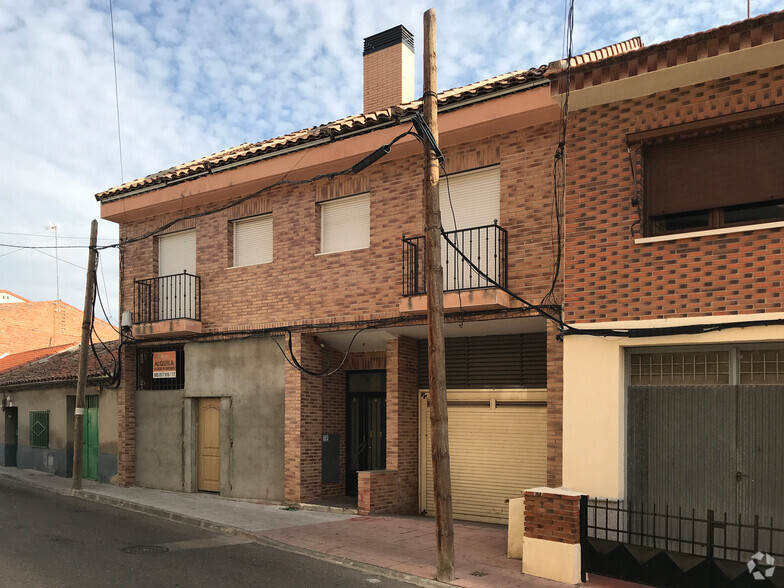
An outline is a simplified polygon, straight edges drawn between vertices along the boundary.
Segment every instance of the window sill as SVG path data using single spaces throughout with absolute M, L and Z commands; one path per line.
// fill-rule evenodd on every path
M 638 238 L 634 240 L 634 244 L 641 244 L 670 241 L 683 239 L 704 237 L 708 236 L 728 234 L 758 230 L 771 229 L 784 227 L 784 221 L 773 222 L 743 225 L 696 231 L 655 236 L 653 237 Z
M 369 246 L 363 247 L 334 251 L 325 252 L 321 252 L 314 254 L 317 256 L 323 256 L 336 254 L 349 252 L 356 251 L 360 251 L 369 250 Z

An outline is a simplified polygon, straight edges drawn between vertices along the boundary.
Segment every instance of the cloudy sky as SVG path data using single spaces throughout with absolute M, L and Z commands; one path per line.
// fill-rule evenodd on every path
M 374 2 L 358 0 L 183 0 L 113 0 L 122 156 L 120 160 L 109 0 L 0 0 L 0 243 L 6 245 L 55 246 L 54 232 L 43 227 L 56 224 L 59 249 L 22 249 L 0 246 L 0 287 L 32 300 L 51 300 L 59 297 L 74 306 L 82 307 L 87 253 L 86 246 L 90 221 L 101 214 L 93 194 L 117 184 L 247 141 L 254 142 L 362 111 L 362 38 L 402 23 L 413 32 L 417 51 L 417 92 L 421 91 L 422 13 L 431 6 L 437 10 L 439 89 L 443 90 L 506 72 L 549 62 L 564 56 L 564 0 L 419 0 Z M 575 54 L 640 35 L 646 45 L 733 22 L 746 17 L 746 0 L 575 0 Z M 113 249 L 102 253 L 98 282 L 115 323 L 118 315 L 117 256 Z M 751 0 L 751 16 L 782 9 L 781 0 Z M 102 221 L 98 227 L 101 244 L 116 242 L 116 225 Z

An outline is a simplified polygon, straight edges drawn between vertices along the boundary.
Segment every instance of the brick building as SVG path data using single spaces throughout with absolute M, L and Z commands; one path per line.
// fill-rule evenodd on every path
M 576 59 L 570 70 L 565 224 L 563 313 L 567 326 L 564 339 L 563 483 L 570 489 L 612 501 L 613 506 L 660 513 L 653 524 L 646 513 L 647 533 L 676 540 L 702 541 L 704 554 L 706 511 L 733 522 L 760 520 L 782 528 L 784 377 L 784 315 L 782 311 L 782 257 L 784 245 L 784 13 L 777 12 L 585 64 Z M 664 517 L 664 511 L 699 517 L 694 535 L 673 535 L 676 524 Z M 716 541 L 744 541 L 752 535 L 728 524 L 715 534 Z M 553 96 L 564 99 L 566 70 L 551 70 Z M 772 534 L 771 552 L 782 553 L 784 537 Z M 621 510 L 602 524 L 625 524 Z M 757 548 L 749 545 L 738 555 L 743 564 Z
M 119 395 L 119 472 L 121 483 L 300 502 L 355 496 L 361 512 L 432 513 L 423 279 L 422 146 L 408 131 L 421 102 L 413 99 L 413 37 L 404 27 L 398 27 L 365 39 L 365 113 L 255 144 L 246 144 L 98 193 L 103 218 L 119 223 L 122 246 L 121 309 L 133 313 L 132 337 L 124 347 L 123 375 Z M 447 375 L 455 517 L 506 522 L 506 501 L 528 487 L 561 484 L 561 344 L 552 324 L 493 284 L 498 283 L 537 305 L 551 291 L 560 300 L 563 286 L 552 277 L 556 257 L 552 168 L 558 142 L 560 111 L 542 67 L 514 72 L 438 94 L 440 142 L 450 182 L 441 181 L 442 225 L 482 274 L 449 248 L 444 251 Z M 339 174 L 387 144 L 385 157 L 356 173 Z M 626 43 L 606 49 L 614 56 L 636 45 Z

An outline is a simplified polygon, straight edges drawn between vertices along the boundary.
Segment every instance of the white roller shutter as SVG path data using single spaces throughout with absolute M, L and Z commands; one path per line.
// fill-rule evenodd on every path
M 233 223 L 233 231 L 234 235 L 233 248 L 234 266 L 243 266 L 267 263 L 271 263 L 273 259 L 273 219 L 271 214 L 239 220 Z
M 453 516 L 458 519 L 508 524 L 508 499 L 520 496 L 523 490 L 546 485 L 547 457 L 547 437 L 546 405 L 512 400 L 514 393 L 493 391 L 473 393 L 449 392 L 448 421 L 453 505 Z M 420 509 L 432 516 L 434 512 L 433 487 L 429 411 L 426 400 L 422 400 L 420 412 Z M 461 396 L 472 400 L 457 400 Z
M 358 249 L 368 248 L 370 240 L 370 195 L 366 193 L 358 195 L 321 203 L 321 232 L 322 242 L 321 253 L 328 253 Z
M 500 169 L 498 165 L 449 176 L 448 187 L 446 178 L 442 178 L 439 184 L 439 194 L 442 222 L 445 231 L 488 225 L 492 225 L 495 220 L 500 220 Z M 452 213 L 452 206 L 457 222 L 456 227 Z M 449 198 L 451 193 L 451 208 Z
M 158 276 L 164 276 L 183 273 L 185 271 L 190 274 L 196 275 L 196 230 L 187 230 L 159 237 Z

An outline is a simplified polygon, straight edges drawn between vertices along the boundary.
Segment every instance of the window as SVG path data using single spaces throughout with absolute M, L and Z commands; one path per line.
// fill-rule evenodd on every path
M 732 130 L 721 129 L 686 139 L 664 138 L 645 146 L 643 152 L 645 204 L 647 233 L 652 236 L 665 234 L 784 220 L 784 122 L 762 124 L 757 121 L 749 124 L 747 128 Z
M 233 263 L 235 267 L 269 263 L 273 261 L 273 221 L 271 213 L 265 215 L 239 220 L 233 222 Z
M 137 390 L 163 390 L 184 389 L 185 374 L 184 351 L 183 347 L 166 347 L 151 349 L 138 349 L 137 354 L 137 381 L 136 386 Z
M 49 410 L 42 411 L 30 411 L 29 416 L 29 446 L 36 447 L 48 448 L 49 444 Z
M 366 193 L 321 203 L 321 253 L 329 253 L 368 248 L 370 240 L 370 195 Z
M 500 221 L 500 167 L 496 166 L 450 175 L 447 183 L 446 178 L 442 178 L 439 183 L 439 200 L 443 227 L 445 231 L 490 225 L 496 221 Z

